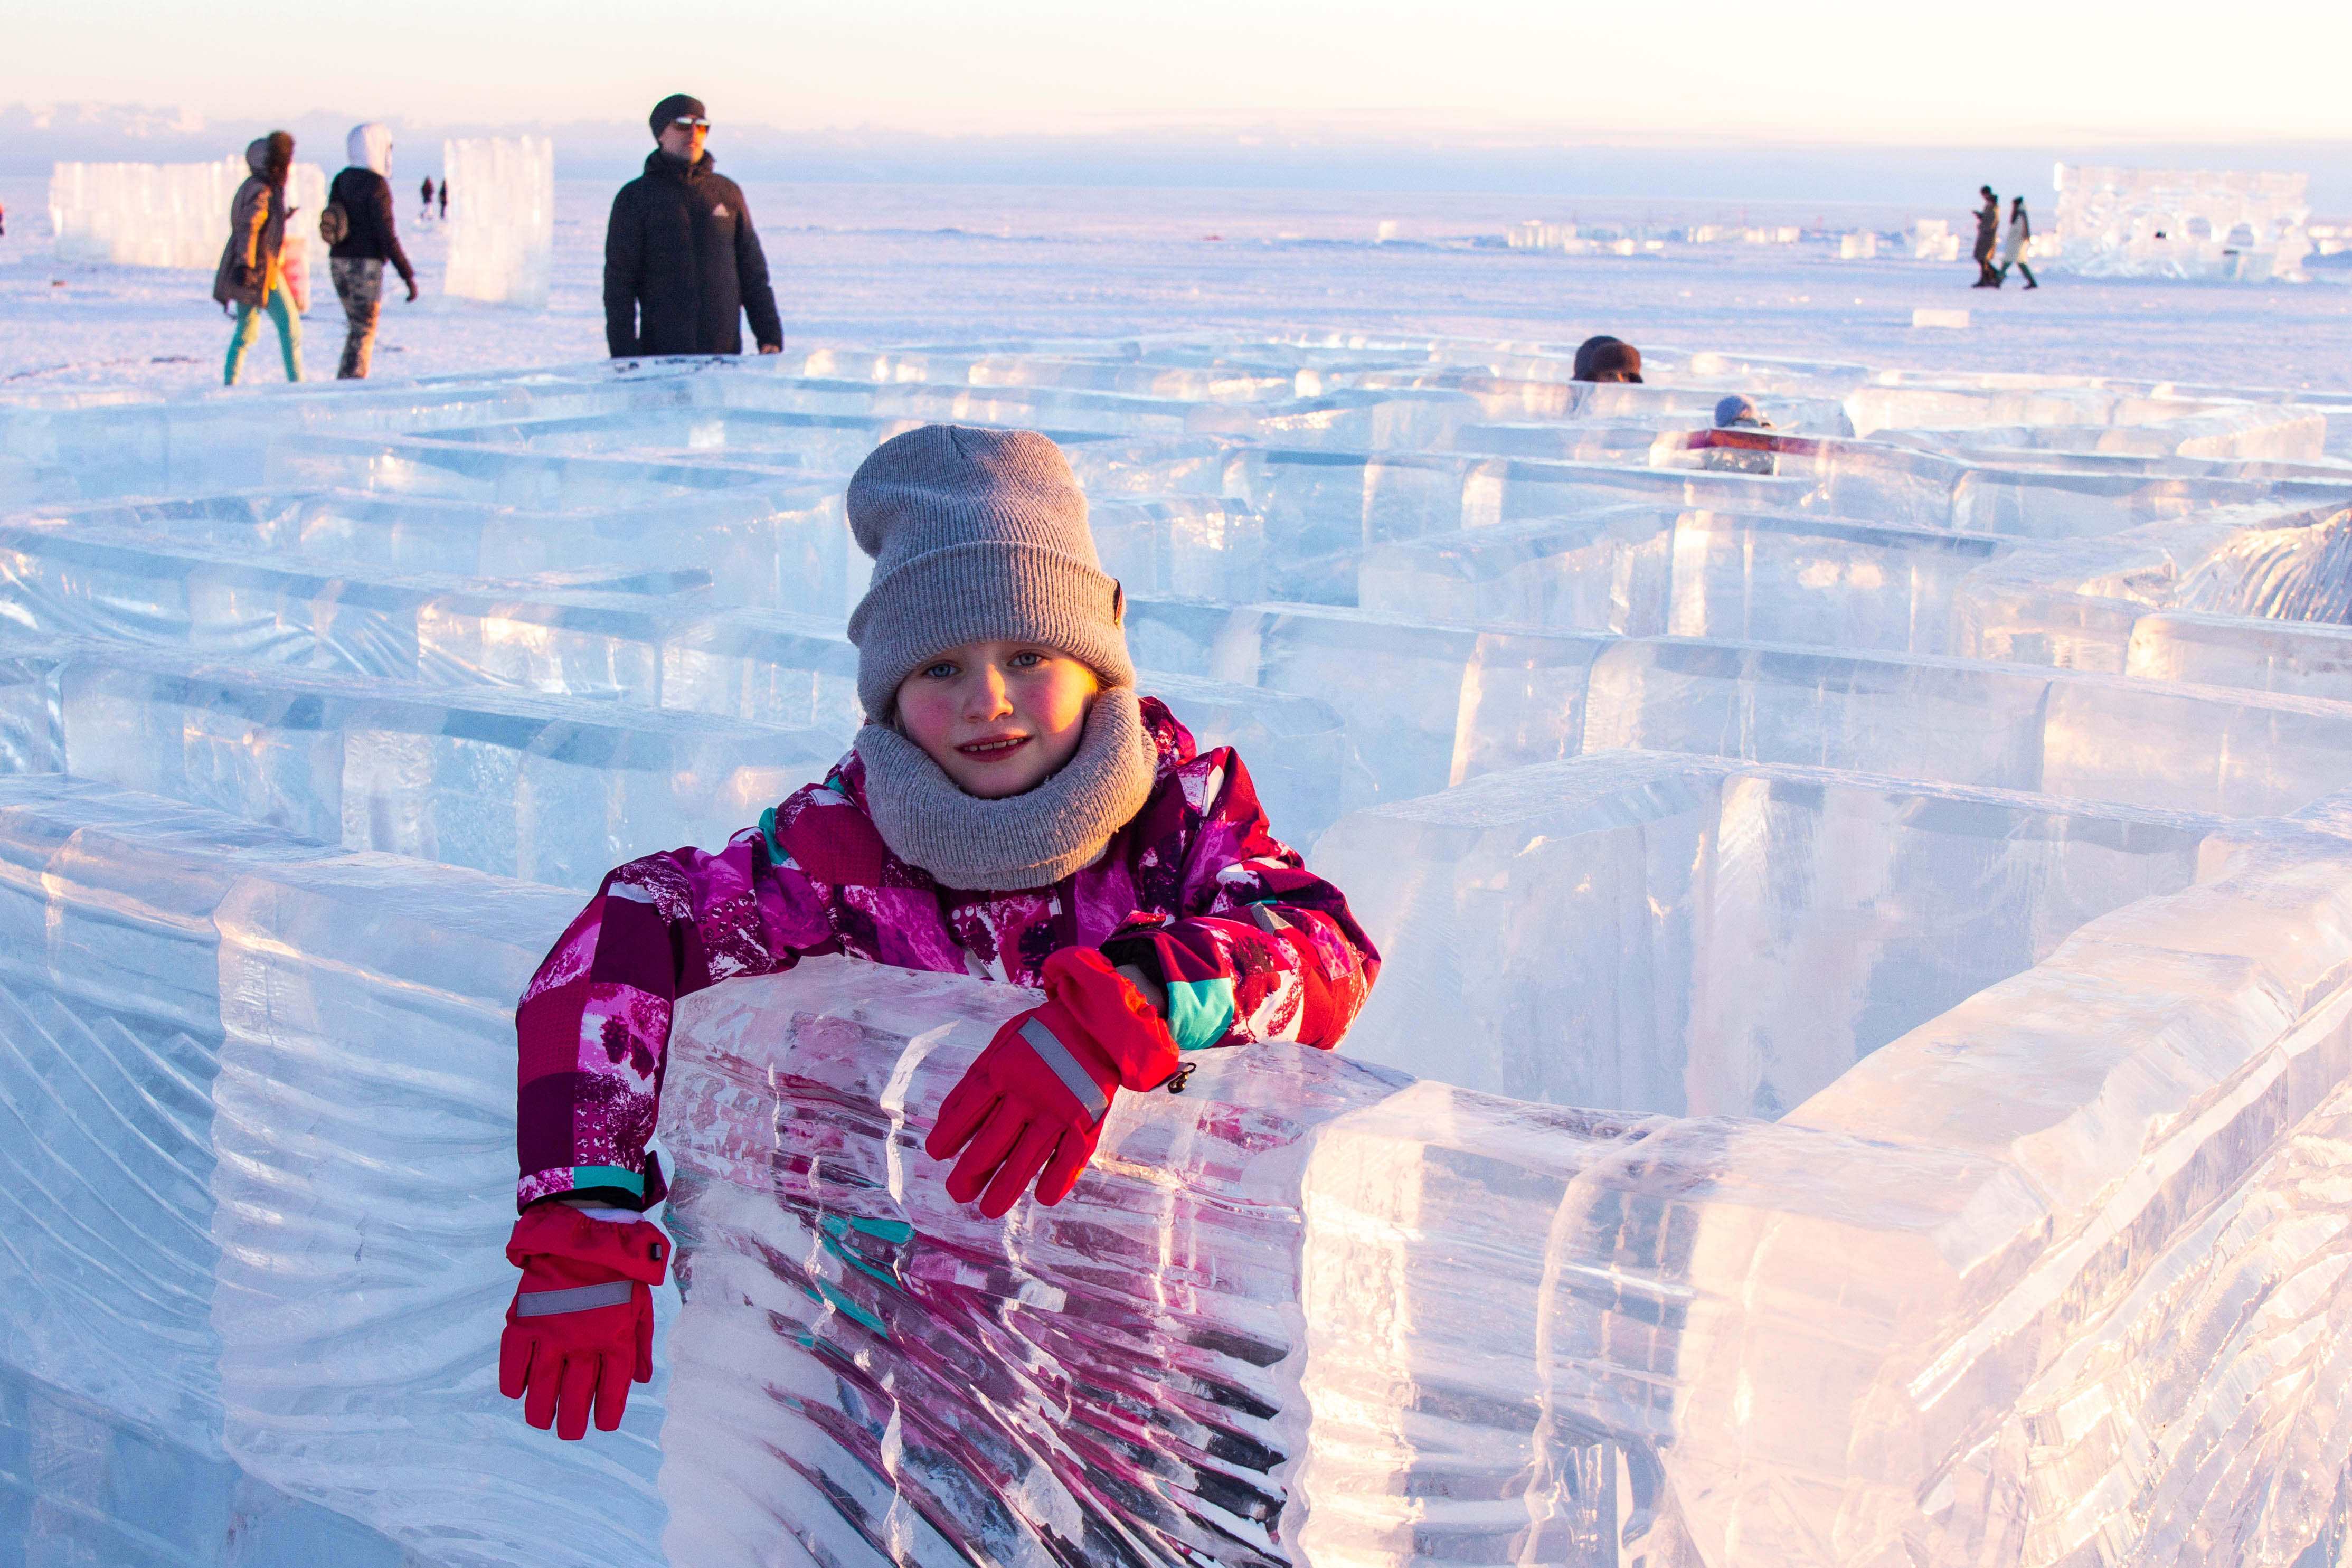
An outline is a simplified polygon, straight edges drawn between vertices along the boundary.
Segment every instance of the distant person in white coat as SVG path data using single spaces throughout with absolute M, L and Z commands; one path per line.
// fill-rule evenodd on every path
M 347 335 L 338 372 L 339 379 L 363 378 L 368 375 L 379 318 L 384 267 L 389 264 L 398 271 L 412 303 L 420 296 L 414 270 L 398 238 L 394 218 L 394 196 L 389 181 L 393 140 L 388 127 L 372 122 L 354 127 L 346 138 L 350 164 L 334 177 L 320 233 L 331 244 L 331 268 L 335 289 L 346 315 Z
M 2015 266 L 2024 278 L 2026 289 L 2038 289 L 2038 284 L 2023 257 L 2032 235 L 2022 196 L 2013 198 L 2011 214 L 2000 261 L 1999 276 L 2004 280 L 2011 267 Z

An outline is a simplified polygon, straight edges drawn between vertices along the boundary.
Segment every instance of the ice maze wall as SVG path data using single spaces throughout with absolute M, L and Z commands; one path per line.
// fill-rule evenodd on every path
M 58 258 L 63 262 L 98 262 L 212 271 L 230 237 L 231 210 L 236 194 L 251 172 L 242 153 L 211 163 L 175 164 L 58 163 L 53 167 L 47 198 Z M 329 182 L 324 169 L 315 163 L 299 163 L 289 172 L 289 205 L 297 213 L 289 236 L 299 251 L 306 286 L 314 295 L 328 296 L 328 247 L 317 232 L 316 216 L 325 208 Z
M 2263 282 L 2273 278 L 2303 279 L 2300 265 L 2315 247 L 2305 228 L 2311 213 L 2307 175 L 2261 173 L 2136 169 L 2060 164 L 2055 168 L 2057 268 L 2095 277 L 2151 276 Z
M 446 289 L 450 295 L 541 310 L 546 308 L 551 265 L 554 195 L 553 147 L 549 137 L 446 140 L 442 157 L 446 186 L 454 186 Z
M 2241 388 L 1963 377 L 1645 346 L 1645 386 L 1573 384 L 1566 347 L 1376 337 L 1202 336 L 945 345 L 155 396 L 97 388 L 0 402 L 0 1209 L 11 1310 L 0 1321 L 0 1540 L 44 1563 L 1937 1564 L 2336 1563 L 2347 1530 L 2344 1175 L 2352 1155 L 2352 398 Z M 510 1210 L 513 996 L 606 866 L 684 841 L 713 845 L 843 752 L 859 719 L 845 619 L 866 581 L 838 498 L 877 442 L 932 419 L 1044 428 L 1072 456 L 1145 678 L 1204 742 L 1239 746 L 1280 829 L 1349 891 L 1387 967 L 1343 1051 L 1220 1056 L 1180 1096 L 1127 1096 L 1072 1199 L 991 1224 L 949 1206 L 919 1142 L 943 1089 L 1025 993 L 830 960 L 707 992 L 681 1008 L 664 1117 L 687 1293 L 663 1292 L 658 1373 L 614 1438 L 569 1447 L 527 1428 L 492 1386 Z M 1756 396 L 1776 430 L 1707 430 L 1716 397 Z

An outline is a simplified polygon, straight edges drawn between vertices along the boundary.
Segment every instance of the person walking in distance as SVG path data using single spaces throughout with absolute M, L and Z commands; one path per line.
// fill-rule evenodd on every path
M 764 256 L 740 188 L 715 172 L 714 159 L 703 150 L 709 124 L 701 101 L 680 93 L 662 100 L 650 118 L 657 147 L 647 158 L 643 174 L 618 191 L 611 212 L 606 242 L 604 289 L 609 353 L 616 359 L 644 355 L 738 354 L 742 350 L 741 318 L 747 315 L 760 353 L 781 353 L 783 338 Z
M 217 268 L 213 295 L 226 313 L 234 305 L 236 322 L 225 362 L 225 384 L 236 384 L 246 355 L 259 334 L 259 316 L 266 310 L 277 327 L 288 381 L 303 381 L 300 321 L 285 278 L 282 258 L 290 212 L 287 205 L 287 186 L 296 142 L 290 133 L 278 130 L 248 144 L 246 156 L 251 174 L 233 197 L 229 236 Z
M 437 198 L 437 219 L 446 221 L 449 198 L 449 180 L 445 176 L 438 188 Z
M 2022 195 L 2013 198 L 2011 214 L 1997 279 L 2004 280 L 2011 267 L 2014 265 L 2024 277 L 2026 289 L 2038 289 L 2038 284 L 2023 257 L 2032 233 Z
M 420 219 L 429 219 L 432 216 L 436 187 L 433 179 L 428 175 L 423 179 L 420 216 Z
M 367 377 L 381 306 L 383 267 L 388 260 L 397 269 L 412 303 L 420 296 L 414 271 L 395 233 L 393 191 L 389 180 L 392 138 L 388 127 L 372 122 L 353 128 L 346 141 L 350 165 L 338 174 L 331 189 L 329 210 L 322 223 L 322 235 L 330 239 L 331 279 L 347 320 L 347 335 L 338 371 L 339 380 Z
M 2000 277 L 1992 265 L 1992 258 L 1999 236 L 2000 216 L 1999 199 L 1989 185 L 1979 188 L 1985 204 L 1976 214 L 1978 228 L 1972 255 L 1979 268 L 1979 278 L 1972 287 L 2000 287 Z

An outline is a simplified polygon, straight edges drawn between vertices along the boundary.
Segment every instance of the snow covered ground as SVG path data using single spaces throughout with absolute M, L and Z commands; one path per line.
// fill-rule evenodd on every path
M 2352 387 L 2352 290 L 2338 282 L 2252 287 L 2053 279 L 2040 291 L 1970 289 L 1970 264 L 1837 260 L 1833 245 L 1676 247 L 1661 258 L 1572 258 L 1472 246 L 1528 217 L 1599 225 L 1732 223 L 1898 228 L 1917 214 L 1897 209 L 1727 203 L 1580 203 L 1560 199 L 1286 193 L 754 184 L 749 187 L 792 342 L 882 343 L 986 337 L 1091 336 L 1296 324 L 1571 342 L 1593 332 L 1755 353 L 1851 358 L 1885 365 L 2319 388 Z M 0 182 L 10 221 L 0 248 L 0 386 L 106 380 L 176 388 L 215 380 L 226 333 L 204 274 L 59 265 L 47 255 L 44 181 Z M 561 363 L 602 353 L 598 270 L 609 183 L 559 182 L 553 295 L 544 317 L 440 298 L 446 247 L 437 225 L 401 215 L 426 294 L 415 307 L 388 297 L 375 369 L 379 377 Z M 311 374 L 331 375 L 341 317 L 330 296 L 315 304 L 307 329 Z M 1912 328 L 1916 308 L 1970 309 L 1967 331 Z M 1383 220 L 1396 224 L 1396 243 L 1373 243 Z M 1948 217 L 1960 227 L 1967 192 L 1958 192 Z

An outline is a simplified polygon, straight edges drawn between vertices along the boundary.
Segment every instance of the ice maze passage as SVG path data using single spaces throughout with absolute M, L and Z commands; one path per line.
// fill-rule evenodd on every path
M 155 396 L 100 387 L 0 400 L 0 1552 L 36 1564 L 1141 1565 L 2326 1564 L 2352 1531 L 2352 395 L 1911 372 L 1644 346 L 1645 386 L 1574 384 L 1566 346 L 1363 337 L 1202 336 L 929 346 Z M 681 1008 L 663 1121 L 687 1293 L 662 1292 L 658 1373 L 613 1436 L 561 1446 L 495 1393 L 512 1175 L 513 998 L 604 868 L 684 841 L 713 846 L 845 751 L 859 717 L 845 618 L 866 584 L 840 506 L 847 474 L 880 439 L 934 419 L 1045 429 L 1071 454 L 1149 690 L 1250 763 L 1278 829 L 1349 891 L 1387 967 L 1342 1052 L 1219 1055 L 1182 1094 L 1122 1098 L 1094 1169 L 1066 1205 L 989 1223 L 950 1206 L 919 1142 L 942 1092 L 1026 992 L 828 959 L 703 993 Z M 1707 429 L 1726 391 L 1754 396 L 1774 430 Z

